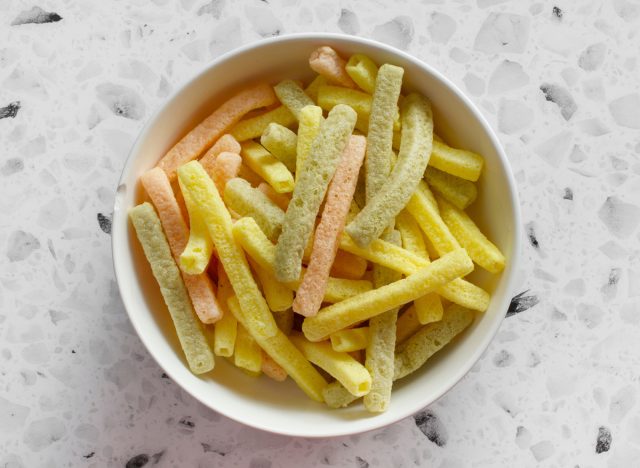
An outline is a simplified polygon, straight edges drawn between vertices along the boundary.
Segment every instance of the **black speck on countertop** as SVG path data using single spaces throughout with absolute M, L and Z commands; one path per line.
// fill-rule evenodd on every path
M 11 23 L 12 26 L 17 26 L 25 24 L 41 24 L 57 22 L 63 19 L 60 15 L 54 12 L 48 12 L 37 6 L 35 6 L 28 10 L 22 11 Z
M 564 190 L 564 192 L 563 199 L 568 200 L 573 200 L 573 192 L 571 188 L 567 187 Z
M 112 225 L 112 221 L 111 216 L 108 216 L 101 213 L 97 213 L 97 219 L 101 230 L 107 234 L 111 234 Z
M 149 461 L 149 456 L 146 454 L 140 454 L 133 457 L 126 463 L 125 468 L 140 468 L 146 465 Z
M 83 458 L 87 459 L 91 458 L 95 455 L 95 451 L 93 451 L 87 454 L 88 455 L 83 455 Z
M 17 114 L 21 107 L 20 101 L 15 101 L 10 103 L 4 107 L 0 107 L 0 119 L 9 118 L 16 118 Z
M 524 296 L 529 292 L 529 289 L 515 296 L 512 299 L 505 317 L 509 317 L 518 314 L 527 310 L 539 303 L 539 298 L 535 295 Z
M 448 438 L 448 434 L 444 426 L 439 419 L 436 414 L 429 410 L 424 410 L 414 415 L 414 421 L 419 430 L 432 442 L 441 448 L 446 445 Z
M 356 467 L 359 468 L 368 468 L 369 466 L 369 462 L 362 458 L 358 456 L 356 456 Z
M 562 20 L 563 14 L 564 14 L 562 9 L 556 6 L 554 6 L 552 10 L 552 13 L 558 20 Z
M 611 444 L 612 440 L 612 436 L 610 431 L 606 426 L 602 426 L 598 428 L 598 433 L 596 443 L 595 452 L 598 454 L 609 451 Z

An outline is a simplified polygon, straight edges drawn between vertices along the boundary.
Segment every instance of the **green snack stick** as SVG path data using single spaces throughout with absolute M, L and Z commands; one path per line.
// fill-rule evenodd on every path
M 299 84 L 291 80 L 284 80 L 274 86 L 274 90 L 280 102 L 288 108 L 298 120 L 300 111 L 300 110 L 307 105 L 314 105 L 313 101 L 305 92 Z
M 201 374 L 214 369 L 214 357 L 206 338 L 201 324 L 194 311 L 190 301 L 179 270 L 173 258 L 159 219 L 151 203 L 145 202 L 129 210 L 129 215 L 154 276 L 160 287 L 161 293 L 171 316 L 182 348 L 191 371 L 195 374 Z
M 354 128 L 357 115 L 353 109 L 344 105 L 337 105 L 329 114 L 327 118 L 321 123 L 320 130 L 312 144 L 309 158 L 299 172 L 291 201 L 286 212 L 281 234 L 276 245 L 276 252 L 275 271 L 278 281 L 285 282 L 298 280 L 301 272 L 301 263 L 305 247 L 313 230 L 316 217 L 327 190 L 328 185 L 334 173 L 342 153 Z
M 339 381 L 335 381 L 325 386 L 322 392 L 325 402 L 329 407 L 334 409 L 346 407 L 351 403 L 359 398 L 359 397 L 352 395 Z
M 477 190 L 476 185 L 472 182 L 436 169 L 432 167 L 428 167 L 425 172 L 424 176 L 430 187 L 445 199 L 456 207 L 462 210 L 466 209 L 470 204 L 474 202 L 477 196 Z
M 277 123 L 270 123 L 263 133 L 260 139 L 260 143 L 274 156 L 284 164 L 291 172 L 295 172 L 296 166 L 297 135 L 291 130 Z

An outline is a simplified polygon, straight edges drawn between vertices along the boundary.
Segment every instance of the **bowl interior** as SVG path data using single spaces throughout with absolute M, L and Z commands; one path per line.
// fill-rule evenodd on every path
M 459 380 L 480 356 L 502 320 L 509 300 L 517 249 L 518 212 L 516 196 L 508 166 L 495 137 L 485 122 L 465 97 L 436 72 L 410 56 L 383 45 L 353 37 L 312 34 L 284 37 L 246 47 L 221 58 L 174 95 L 149 123 L 134 146 L 124 170 L 116 199 L 113 227 L 113 250 L 116 273 L 123 301 L 135 328 L 149 351 L 175 382 L 206 405 L 234 419 L 255 427 L 279 433 L 312 437 L 341 435 L 369 430 L 394 422 L 430 404 Z M 386 413 L 371 416 L 359 403 L 348 409 L 333 411 L 308 399 L 289 378 L 286 383 L 276 383 L 265 377 L 253 378 L 246 375 L 221 358 L 217 358 L 215 369 L 208 375 L 196 377 L 188 369 L 167 311 L 135 235 L 127 219 L 127 210 L 142 199 L 138 178 L 143 172 L 154 166 L 161 156 L 184 134 L 213 110 L 231 92 L 261 78 L 273 83 L 283 78 L 308 78 L 312 75 L 306 62 L 310 52 L 319 45 L 330 45 L 346 56 L 357 52 L 367 54 L 378 63 L 392 63 L 405 68 L 405 89 L 423 93 L 431 100 L 435 115 L 436 131 L 452 145 L 476 151 L 485 157 L 486 167 L 479 182 L 479 197 L 472 210 L 482 229 L 505 253 L 509 266 L 496 278 L 476 270 L 472 279 L 492 292 L 493 297 L 488 311 L 478 316 L 472 326 L 453 345 L 446 348 L 415 374 L 395 385 L 390 406 Z

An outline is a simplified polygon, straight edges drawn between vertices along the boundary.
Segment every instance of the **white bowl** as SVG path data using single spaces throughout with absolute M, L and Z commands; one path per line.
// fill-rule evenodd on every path
M 233 51 L 215 60 L 196 77 L 181 87 L 149 121 L 131 151 L 122 174 L 114 208 L 112 234 L 114 266 L 121 296 L 133 326 L 151 355 L 174 381 L 203 404 L 239 422 L 271 432 L 295 436 L 322 437 L 352 434 L 379 428 L 411 415 L 438 399 L 464 376 L 479 358 L 498 329 L 509 304 L 519 248 L 521 222 L 514 180 L 506 157 L 495 134 L 472 102 L 450 81 L 428 65 L 401 51 L 373 41 L 345 35 L 312 33 L 285 36 L 258 42 Z M 213 373 L 198 377 L 189 371 L 165 306 L 127 217 L 127 210 L 142 200 L 142 193 L 138 179 L 143 172 L 151 168 L 180 137 L 206 116 L 233 91 L 248 83 L 264 80 L 274 83 L 283 78 L 309 78 L 311 74 L 307 60 L 311 51 L 322 45 L 332 46 L 346 57 L 354 53 L 364 53 L 380 64 L 387 62 L 405 67 L 405 88 L 421 92 L 432 101 L 437 132 L 453 146 L 472 150 L 484 156 L 486 164 L 479 182 L 479 196 L 471 210 L 483 230 L 505 254 L 508 266 L 500 276 L 491 276 L 477 270 L 472 278 L 492 293 L 491 305 L 457 341 L 444 349 L 413 375 L 396 383 L 388 411 L 377 415 L 368 414 L 359 403 L 347 409 L 332 410 L 307 398 L 290 379 L 281 384 L 264 377 L 252 378 L 232 366 L 224 359 L 218 358 Z

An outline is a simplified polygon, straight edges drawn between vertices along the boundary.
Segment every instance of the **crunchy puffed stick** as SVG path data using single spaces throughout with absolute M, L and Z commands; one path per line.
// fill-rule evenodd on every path
M 261 349 L 262 357 L 262 365 L 261 369 L 264 374 L 270 378 L 276 381 L 280 382 L 286 380 L 287 376 L 286 371 L 265 352 Z
M 355 124 L 356 114 L 354 110 L 347 106 L 340 105 L 335 107 L 321 124 L 319 132 L 312 145 L 309 157 L 315 164 L 305 164 L 299 170 L 298 183 L 295 184 L 292 200 L 285 215 L 282 231 L 276 247 L 276 260 L 275 267 L 276 278 L 283 282 L 297 280 L 300 276 L 303 252 L 315 223 L 315 219 L 326 192 L 329 183 L 338 164 L 340 156 L 346 146 Z
M 439 198 L 437 200 L 442 218 L 453 234 L 460 243 L 467 251 L 474 262 L 491 273 L 498 273 L 504 269 L 505 263 L 504 255 L 500 251 L 480 230 L 470 217 L 463 211 L 457 208 L 443 199 Z
M 372 282 L 367 280 L 354 280 L 339 278 L 329 277 L 327 283 L 323 299 L 323 302 L 332 303 L 340 302 L 346 299 L 371 290 L 373 287 Z
M 203 273 L 206 269 L 209 263 L 213 250 L 213 244 L 207 230 L 198 208 L 184 191 L 181 187 L 190 221 L 190 226 L 188 242 L 180 256 L 179 261 L 180 268 L 186 273 L 192 275 L 197 275 Z
M 420 181 L 417 189 L 409 201 L 406 207 L 407 211 L 412 215 L 432 243 L 439 255 L 441 255 L 460 247 L 460 245 L 447 226 L 441 218 L 436 200 L 434 196 L 424 181 Z
M 218 299 L 220 306 L 224 312 L 222 318 L 215 324 L 214 335 L 214 353 L 219 356 L 228 357 L 232 356 L 234 351 L 237 334 L 237 321 L 234 315 L 229 311 L 227 302 L 234 294 L 232 287 L 221 263 L 218 263 L 217 267 L 218 287 Z
M 227 182 L 231 179 L 239 175 L 242 165 L 242 159 L 240 155 L 236 153 L 226 152 L 221 152 L 216 158 L 208 167 L 203 166 L 214 182 L 219 192 L 222 194 Z
M 236 140 L 241 142 L 260 137 L 266 128 L 271 123 L 277 123 L 285 127 L 289 127 L 295 124 L 296 120 L 295 116 L 291 113 L 287 107 L 283 106 L 278 106 L 276 108 L 254 117 L 239 121 L 229 132 Z
M 367 319 L 416 299 L 455 279 L 465 275 L 473 270 L 473 264 L 464 249 L 457 249 L 405 278 L 390 284 L 359 295 L 321 309 L 317 316 L 306 318 L 303 323 L 302 330 L 309 341 L 319 341 L 336 331 Z
M 369 392 L 371 385 L 371 377 L 363 365 L 346 353 L 338 352 L 334 351 L 328 342 L 313 343 L 308 341 L 300 334 L 295 333 L 290 336 L 291 340 L 294 344 L 310 362 L 316 365 L 324 370 L 339 381 L 349 392 L 355 396 L 361 396 L 365 395 Z
M 173 255 L 177 262 L 188 241 L 189 232 L 165 172 L 158 168 L 154 168 L 141 175 L 141 182 L 156 208 Z M 203 323 L 214 323 L 219 320 L 222 314 L 215 296 L 215 290 L 211 281 L 206 274 L 190 275 L 183 273 L 183 280 L 194 308 L 198 316 Z
M 321 75 L 317 75 L 310 83 L 305 89 L 305 93 L 315 102 L 317 102 L 317 98 L 318 92 L 319 87 L 327 84 L 328 82 L 325 77 Z
M 263 147 L 259 144 L 252 141 L 247 141 L 242 144 L 241 156 L 248 167 L 259 175 L 279 193 L 287 193 L 292 191 L 294 187 L 294 180 L 292 175 L 283 163 L 277 159 Z
M 395 357 L 395 363 L 394 380 L 399 379 L 413 372 L 423 365 L 429 358 L 447 344 L 473 322 L 474 316 L 473 312 L 460 306 L 453 304 L 446 309 L 442 320 L 425 326 L 400 346 Z
M 394 65 L 384 64 L 379 68 L 373 98 L 367 138 L 367 152 L 365 164 L 366 174 L 366 194 L 367 202 L 386 182 L 388 175 L 391 171 L 391 162 L 390 155 L 392 151 L 393 124 L 401 89 L 404 70 Z
M 227 183 L 224 192 L 224 200 L 228 208 L 243 216 L 249 216 L 256 220 L 257 223 L 270 240 L 275 241 L 280 234 L 284 217 L 284 212 L 274 203 L 264 193 L 253 187 L 246 181 L 240 178 L 234 178 Z
M 378 73 L 378 67 L 370 58 L 362 54 L 354 54 L 348 60 L 345 68 L 347 73 L 352 79 L 361 89 L 370 94 L 374 94 L 376 78 Z
M 310 67 L 316 72 L 325 77 L 330 81 L 339 85 L 355 89 L 356 85 L 347 73 L 345 69 L 346 65 L 346 61 L 333 49 L 327 46 L 322 46 L 312 52 L 309 58 Z
M 218 155 L 224 152 L 239 154 L 241 147 L 237 140 L 231 134 L 225 134 L 221 136 L 199 161 L 206 171 L 211 175 L 212 170 L 212 166 Z
M 233 238 L 231 218 L 215 186 L 202 167 L 196 160 L 181 166 L 178 170 L 178 176 L 194 201 L 199 207 L 209 231 L 217 252 L 235 292 L 239 299 L 241 306 L 247 317 L 246 327 L 255 338 L 256 335 L 266 337 L 273 336 L 278 330 L 272 315 L 254 280 L 243 252 Z
M 340 330 L 330 335 L 331 346 L 335 351 L 342 352 L 350 352 L 365 349 L 369 339 L 369 327 L 359 327 L 361 328 L 356 328 Z
M 424 98 L 417 94 L 411 94 L 404 99 L 402 107 L 402 137 L 400 151 L 396 162 L 384 185 L 380 187 L 372 197 L 368 195 L 366 205 L 358 214 L 353 221 L 346 226 L 345 230 L 361 248 L 369 245 L 373 239 L 378 238 L 383 231 L 408 202 L 422 177 L 430 155 L 433 129 L 433 121 L 430 103 Z
M 330 270 L 330 275 L 335 277 L 358 280 L 362 278 L 366 271 L 368 263 L 365 259 L 344 251 L 338 250 Z
M 283 211 L 283 212 L 287 210 L 290 201 L 290 197 L 286 194 L 280 194 L 275 191 L 270 185 L 265 182 L 261 182 L 256 188 L 263 193 Z
M 484 163 L 483 158 L 479 155 L 470 151 L 452 148 L 442 142 L 434 141 L 429 165 L 435 168 L 458 177 L 474 182 L 478 180 Z
M 288 309 L 281 312 L 275 312 L 273 315 L 278 327 L 285 335 L 289 335 L 292 331 L 294 318 L 294 313 L 292 309 Z
M 294 299 L 292 290 L 281 283 L 277 282 L 270 271 L 263 268 L 254 261 L 250 261 L 252 267 L 257 276 L 262 288 L 267 303 L 271 311 L 276 312 L 280 312 L 285 311 L 291 308 Z
M 439 170 L 432 167 L 428 167 L 425 172 L 425 178 L 431 188 L 438 194 L 458 208 L 463 209 L 467 208 L 470 204 L 474 202 L 477 197 L 477 189 L 474 183 Z
M 418 319 L 415 304 L 405 310 L 398 318 L 396 324 L 396 346 L 401 343 L 414 334 L 423 326 Z
M 329 111 L 338 104 L 344 104 L 348 105 L 354 109 L 358 115 L 358 118 L 363 120 L 367 125 L 371 111 L 372 97 L 368 94 L 358 90 L 338 86 L 326 85 L 318 88 L 318 106 L 327 111 Z
M 208 344 L 201 325 L 192 307 L 184 284 L 169 247 L 158 216 L 150 203 L 144 203 L 129 210 L 129 215 L 152 271 L 173 321 L 178 337 L 191 371 L 196 374 L 207 372 L 214 368 L 214 357 Z
M 274 123 L 270 123 L 260 137 L 260 143 L 274 156 L 284 164 L 290 172 L 295 172 L 296 168 L 296 159 L 297 137 L 296 133 L 284 126 Z
M 329 407 L 334 409 L 346 407 L 360 397 L 353 396 L 339 381 L 334 381 L 326 386 L 323 390 L 323 395 L 325 402 Z
M 366 140 L 364 136 L 351 136 L 328 188 L 325 204 L 321 219 L 315 233 L 312 253 L 307 266 L 307 270 L 299 287 L 293 306 L 294 311 L 304 316 L 312 316 L 316 314 L 321 305 L 330 271 L 338 249 L 339 237 L 343 229 L 357 180 L 359 170 L 365 154 Z
M 253 374 L 259 374 L 262 367 L 262 355 L 261 350 L 258 344 L 245 328 L 242 325 L 238 324 L 237 334 L 234 355 L 234 364 L 238 367 L 246 370 Z
M 276 102 L 276 97 L 270 85 L 260 84 L 238 93 L 224 103 L 208 117 L 188 133 L 170 149 L 168 153 L 159 161 L 158 166 L 166 172 L 170 179 L 175 179 L 176 171 L 178 167 L 198 157 L 207 149 L 229 128 L 239 121 L 241 117 L 250 111 L 255 109 L 269 106 Z
M 242 178 L 250 183 L 253 187 L 257 187 L 260 184 L 264 182 L 264 179 L 253 171 L 253 170 L 243 163 L 240 167 L 238 173 L 238 177 Z
M 313 101 L 305 92 L 299 84 L 291 80 L 284 80 L 274 86 L 274 90 L 280 102 L 288 108 L 297 119 L 299 118 L 299 114 L 302 108 L 308 105 L 314 105 Z
M 299 173 L 302 171 L 303 164 L 310 154 L 312 144 L 318 133 L 323 120 L 322 109 L 317 106 L 307 106 L 301 110 L 299 117 L 299 122 L 297 143 L 296 156 L 296 181 Z

